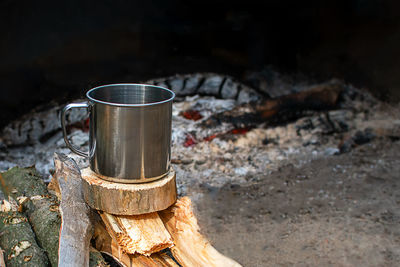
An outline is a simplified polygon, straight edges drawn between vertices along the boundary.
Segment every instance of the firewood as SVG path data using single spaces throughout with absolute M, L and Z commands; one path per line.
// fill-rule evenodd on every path
M 125 266 L 129 267 L 138 266 L 155 267 L 159 266 L 178 267 L 179 265 L 174 262 L 166 253 L 160 252 L 152 254 L 150 257 L 138 254 L 131 254 L 125 253 L 116 241 L 116 237 L 113 231 L 108 231 L 102 221 L 97 221 L 94 228 L 94 239 L 95 247 L 100 251 L 107 254 L 112 257 L 117 261 Z
M 334 108 L 338 101 L 340 93 L 344 90 L 342 83 L 331 82 L 317 85 L 311 87 L 307 90 L 287 95 L 274 99 L 267 99 L 260 105 L 256 109 L 263 120 L 271 120 L 275 117 L 279 117 L 286 113 L 294 113 L 309 110 L 328 110 Z
M 59 248 L 59 266 L 89 266 L 89 246 L 92 233 L 92 226 L 90 220 L 90 216 L 91 210 L 84 201 L 82 191 L 82 183 L 79 168 L 73 160 L 61 154 L 55 153 L 54 160 L 56 171 L 54 180 L 58 182 L 61 195 L 60 211 L 62 220 L 60 233 Z
M 128 266 L 181 266 L 185 267 L 198 266 L 233 266 L 237 267 L 241 265 L 219 253 L 199 232 L 199 227 L 196 219 L 193 213 L 190 198 L 184 197 L 177 201 L 174 205 L 166 210 L 160 211 L 158 213 L 164 225 L 160 226 L 157 222 L 152 228 L 148 224 L 148 219 L 153 220 L 154 215 L 150 214 L 146 214 L 138 216 L 124 216 L 105 214 L 107 213 L 100 214 L 103 221 L 96 224 L 94 237 L 95 245 L 98 250 L 108 254 L 120 262 Z M 172 252 L 173 258 L 164 250 L 146 257 L 137 253 L 133 254 L 135 250 L 129 250 L 132 241 L 126 230 L 120 224 L 121 217 L 130 225 L 136 225 L 136 231 L 140 236 L 143 229 L 152 229 L 157 233 L 164 233 L 165 227 L 172 237 L 174 246 L 170 248 Z M 159 234 L 151 234 L 149 231 L 150 237 L 146 238 L 146 242 L 153 243 L 151 236 L 157 237 Z
M 5 194 L 13 197 L 19 199 L 20 209 L 27 218 L 34 231 L 38 243 L 46 252 L 52 266 L 58 266 L 58 251 L 59 233 L 61 222 L 59 210 L 59 202 L 57 198 L 49 193 L 42 179 L 38 173 L 33 167 L 27 168 L 22 168 L 16 167 L 0 174 L 0 187 Z M 92 261 L 92 255 L 91 256 L 91 266 L 106 266 L 99 252 L 93 258 L 101 258 L 101 260 Z
M 183 198 L 168 209 L 162 211 L 137 215 L 114 215 L 103 211 L 99 211 L 101 220 L 93 216 L 92 221 L 95 225 L 94 236 L 94 242 L 96 249 L 111 256 L 118 261 L 126 266 L 223 266 L 240 266 L 239 264 L 217 252 L 199 232 L 197 221 L 193 214 L 191 207 L 191 201 L 187 198 Z M 61 197 L 63 200 L 63 179 L 57 179 L 63 171 L 66 178 L 65 169 L 71 167 L 75 168 L 75 165 L 61 167 L 62 165 L 57 162 L 57 155 L 56 157 L 56 174 L 53 178 L 58 181 L 53 182 L 54 188 L 57 192 L 57 182 L 60 188 Z M 109 183 L 106 188 L 119 188 L 120 184 L 103 181 L 98 181 L 99 177 L 96 177 L 95 184 Z M 69 177 L 73 171 L 73 176 L 79 177 L 79 171 L 75 170 L 67 170 Z M 94 177 L 86 175 L 82 180 L 82 183 Z M 168 254 L 165 249 L 171 247 L 172 254 Z M 79 199 L 79 196 L 71 196 L 71 200 Z M 170 176 L 175 177 L 174 171 Z M 171 193 L 176 194 L 175 189 Z M 156 194 L 151 197 L 158 197 Z M 119 191 L 113 191 L 114 194 Z M 173 180 L 175 187 L 175 180 Z
M 157 213 L 151 213 L 143 215 L 121 216 L 116 216 L 106 213 L 102 213 L 101 217 L 107 228 L 108 232 L 112 232 L 121 249 L 126 253 L 133 254 L 137 253 L 148 256 L 154 253 L 173 246 L 173 243 L 170 235 L 163 224 Z
M 60 222 L 60 216 L 58 208 L 59 203 L 56 197 L 48 193 L 46 186 L 38 173 L 33 167 L 25 168 L 14 167 L 6 172 L 2 173 L 0 177 L 2 191 L 6 194 L 15 198 L 25 198 L 25 200 L 22 204 L 23 213 L 26 215 L 35 232 L 38 243 L 46 251 L 52 266 L 57 266 L 58 262 L 58 246 Z
M 5 201 L 2 206 L 2 209 L 0 213 L 0 247 L 4 250 L 5 254 L 1 249 L 0 266 L 2 267 L 9 266 L 7 267 L 32 266 L 48 266 L 49 262 L 44 250 L 38 246 L 35 239 L 35 235 L 31 228 L 27 218 L 21 213 L 17 211 L 17 207 L 13 207 L 9 202 Z
M 213 127 L 221 123 L 227 123 L 232 124 L 234 128 L 250 128 L 258 126 L 260 123 L 264 123 L 268 126 L 280 124 L 297 119 L 314 111 L 330 110 L 336 108 L 340 99 L 340 95 L 345 89 L 343 84 L 333 81 L 328 83 L 318 84 L 303 91 L 282 96 L 276 98 L 266 99 L 259 104 L 246 104 L 238 106 L 234 109 L 215 114 L 200 124 L 204 127 Z
M 226 267 L 231 266 L 241 266 L 241 265 L 229 258 L 221 254 L 200 234 L 197 220 L 192 211 L 191 200 L 187 197 L 183 197 L 178 200 L 175 205 L 166 210 L 159 212 L 160 216 L 173 239 L 175 246 L 171 248 L 173 255 L 179 263 L 183 266 L 222 266 Z
M 93 212 L 84 201 L 82 190 L 82 181 L 79 167 L 71 158 L 59 153 L 55 153 L 54 160 L 56 171 L 48 187 L 61 199 L 61 203 L 60 208 L 62 220 L 59 245 L 59 266 L 87 266 L 96 267 L 107 266 L 100 252 L 90 246 L 90 240 L 93 233 L 92 221 Z
M 143 214 L 165 209 L 172 205 L 176 200 L 177 193 L 176 192 L 175 172 L 173 169 L 164 177 L 158 180 L 146 183 L 134 184 L 119 183 L 107 181 L 88 168 L 82 171 L 84 197 L 89 206 L 94 209 L 104 211 L 111 214 L 124 215 L 136 215 Z

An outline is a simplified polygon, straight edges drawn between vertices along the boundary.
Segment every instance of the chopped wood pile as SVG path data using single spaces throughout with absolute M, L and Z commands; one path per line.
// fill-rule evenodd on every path
M 83 200 L 82 181 L 79 168 L 73 160 L 63 155 L 55 154 L 55 161 L 56 171 L 47 189 L 42 179 L 34 168 L 13 168 L 0 175 L 0 187 L 9 200 L 3 200 L 1 206 L 0 219 L 0 246 L 4 251 L 4 261 L 9 266 L 108 266 L 102 255 L 107 254 L 123 266 L 240 266 L 239 264 L 219 253 L 200 233 L 196 218 L 193 213 L 190 199 L 186 197 L 180 198 L 174 205 L 163 211 L 139 215 L 114 215 L 104 212 L 97 212 L 89 208 Z

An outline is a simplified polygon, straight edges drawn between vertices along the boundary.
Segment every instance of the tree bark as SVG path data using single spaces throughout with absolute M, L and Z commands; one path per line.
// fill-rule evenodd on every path
M 58 266 L 58 246 L 61 221 L 59 210 L 59 202 L 57 198 L 49 193 L 41 177 L 33 167 L 25 168 L 14 167 L 8 171 L 0 174 L 0 187 L 5 194 L 20 200 L 21 204 L 20 207 L 26 217 L 31 225 L 36 236 L 39 246 L 43 248 L 47 253 L 51 266 Z M 104 260 L 99 252 L 92 252 L 90 258 L 90 266 L 106 266 Z
M 4 259 L 7 267 L 33 266 L 42 267 L 40 266 L 47 267 L 49 263 L 48 259 L 44 250 L 40 248 L 36 242 L 35 237 L 27 218 L 22 214 L 16 211 L 4 211 L 0 213 L 0 247 L 5 250 Z
M 26 197 L 26 201 L 22 204 L 23 211 L 32 226 L 39 244 L 47 253 L 52 266 L 57 266 L 58 262 L 58 246 L 60 223 L 61 223 L 59 211 L 59 202 L 56 197 L 48 193 L 46 186 L 38 172 L 33 167 L 25 168 L 15 167 L 3 173 L 0 176 L 1 187 L 4 193 L 16 199 L 23 197 Z

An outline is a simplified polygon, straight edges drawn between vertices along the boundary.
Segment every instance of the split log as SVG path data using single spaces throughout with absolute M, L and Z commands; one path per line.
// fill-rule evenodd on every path
M 3 251 L 1 251 L 1 259 L 0 266 L 5 267 L 6 263 L 8 267 L 31 266 L 46 267 L 49 263 L 48 259 L 44 250 L 40 248 L 36 242 L 34 233 L 32 230 L 27 218 L 21 213 L 17 211 L 17 207 L 12 208 L 9 202 L 5 201 L 3 206 L 9 206 L 2 209 L 0 213 L 0 247 L 5 250 L 5 259 L 3 256 Z
M 102 213 L 101 216 L 109 233 L 111 233 L 124 253 L 133 254 L 137 253 L 148 256 L 154 253 L 173 246 L 173 243 L 170 235 L 163 224 L 157 213 L 152 213 L 143 215 L 123 216 L 116 216 L 106 213 Z
M 175 246 L 171 248 L 173 255 L 182 266 L 210 266 L 239 267 L 241 265 L 218 252 L 199 232 L 200 229 L 197 223 L 197 220 L 193 213 L 191 201 L 188 197 L 183 197 L 178 200 L 175 205 L 164 211 L 159 212 L 160 216 L 173 239 Z
M 6 172 L 0 174 L 0 185 L 4 193 L 16 199 L 20 199 L 23 212 L 27 217 L 34 230 L 39 246 L 46 250 L 49 259 L 52 266 L 57 266 L 58 262 L 58 245 L 60 224 L 59 203 L 56 197 L 49 194 L 43 180 L 39 174 L 33 167 L 25 168 L 14 167 Z
M 137 254 L 129 254 L 124 252 L 117 242 L 117 239 L 113 231 L 108 231 L 105 225 L 100 221 L 98 221 L 95 226 L 94 235 L 94 241 L 96 249 L 110 256 L 115 260 L 127 267 L 138 267 L 142 266 L 151 267 L 178 267 L 179 265 L 169 256 L 163 252 L 154 253 L 149 257 L 143 255 Z
M 61 195 L 60 214 L 61 212 L 61 225 L 59 245 L 59 266 L 89 266 L 89 250 L 90 240 L 92 236 L 92 227 L 90 219 L 91 210 L 84 201 L 82 191 L 82 183 L 79 168 L 73 160 L 61 154 L 55 153 L 54 160 L 56 170 L 55 174 L 55 178 L 58 183 Z
M 165 209 L 172 205 L 176 200 L 177 194 L 176 189 L 175 172 L 173 169 L 164 177 L 158 180 L 146 183 L 136 184 L 129 184 L 112 182 L 102 179 L 103 178 L 89 169 L 91 168 L 87 168 L 82 171 L 84 197 L 86 202 L 91 208 L 112 214 L 123 215 L 136 215 L 143 214 Z
M 84 201 L 82 190 L 82 181 L 79 167 L 71 158 L 59 153 L 55 153 L 54 160 L 56 171 L 48 187 L 61 199 L 60 209 L 62 221 L 60 233 L 59 250 L 59 266 L 85 266 L 98 267 L 107 266 L 101 253 L 90 246 L 90 242 L 93 232 L 92 222 L 94 214 Z

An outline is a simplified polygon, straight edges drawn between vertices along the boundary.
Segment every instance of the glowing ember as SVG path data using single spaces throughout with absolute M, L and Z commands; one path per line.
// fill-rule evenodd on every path
M 205 137 L 203 140 L 208 142 L 211 141 L 217 137 L 219 136 L 217 134 L 213 134 L 213 135 Z
M 183 147 L 187 147 L 194 146 L 196 143 L 197 145 L 197 142 L 195 138 L 192 134 L 187 133 L 186 136 L 185 141 L 183 145 L 185 146 Z
M 231 134 L 238 134 L 240 135 L 245 134 L 251 129 L 249 128 L 234 128 L 236 129 L 232 129 L 232 130 L 228 132 Z
M 185 110 L 187 111 L 183 111 L 181 114 L 183 117 L 189 120 L 197 121 L 203 118 L 203 117 L 200 113 L 199 111 L 195 110 Z

